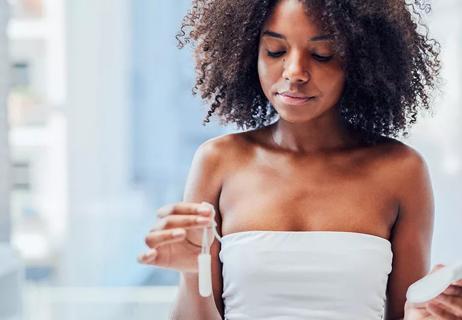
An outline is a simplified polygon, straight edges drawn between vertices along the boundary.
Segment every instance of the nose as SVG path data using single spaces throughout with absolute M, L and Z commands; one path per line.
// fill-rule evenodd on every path
M 294 52 L 286 59 L 284 63 L 283 78 L 291 83 L 295 83 L 302 84 L 309 81 L 311 77 L 310 73 L 309 73 L 307 64 L 302 54 L 300 53 Z

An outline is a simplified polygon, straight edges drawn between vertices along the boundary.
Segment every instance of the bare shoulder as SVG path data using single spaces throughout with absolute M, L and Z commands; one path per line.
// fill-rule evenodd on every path
M 205 141 L 198 147 L 194 155 L 193 160 L 193 166 L 200 167 L 206 170 L 211 170 L 215 171 L 223 167 L 223 162 L 226 158 L 226 153 L 230 152 L 234 145 L 233 140 L 234 140 L 231 135 L 222 135 L 224 136 L 215 137 Z
M 233 148 L 233 139 L 231 135 L 222 136 L 210 139 L 204 142 L 199 146 L 194 154 L 186 183 L 183 200 L 192 202 L 199 201 L 207 201 L 217 206 L 219 194 L 223 183 L 223 175 L 226 171 L 226 162 L 227 156 Z
M 429 217 L 433 215 L 433 199 L 432 184 L 429 169 L 423 156 L 415 149 L 401 142 L 395 140 L 394 145 L 390 150 L 389 159 L 390 164 L 387 168 L 387 174 L 390 179 L 396 192 L 396 196 L 400 204 L 401 214 L 416 215 L 422 216 L 427 211 Z M 422 206 L 419 210 L 409 209 L 408 208 Z
M 376 149 L 381 153 L 387 155 L 387 160 L 395 161 L 399 162 L 404 160 L 407 161 L 415 161 L 419 162 L 424 160 L 417 150 L 403 142 L 393 138 L 386 137 L 382 139 L 380 143 L 376 145 Z
M 251 157 L 253 153 L 252 151 L 258 143 L 259 136 L 262 129 L 258 129 L 256 130 L 226 134 L 216 137 L 210 139 L 201 144 L 197 150 L 195 157 L 198 158 L 212 166 L 218 166 L 228 168 L 239 163 L 243 163 L 247 158 Z
M 242 142 L 242 137 L 245 133 L 234 133 L 226 134 L 212 138 L 202 143 L 199 147 L 197 153 L 212 159 L 216 159 L 223 155 L 227 152 L 232 152 L 236 150 Z
M 384 161 L 386 165 L 383 166 L 384 172 L 388 177 L 392 178 L 400 184 L 406 181 L 409 181 L 409 178 L 414 178 L 425 176 L 428 174 L 428 168 L 424 157 L 414 148 L 398 140 L 391 138 L 385 138 L 382 143 L 376 146 L 374 153 Z

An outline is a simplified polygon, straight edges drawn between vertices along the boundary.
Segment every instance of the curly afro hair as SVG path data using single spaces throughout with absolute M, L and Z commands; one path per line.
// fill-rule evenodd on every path
M 411 4 L 402 0 L 299 0 L 304 4 L 307 13 L 318 22 L 322 30 L 334 35 L 334 49 L 343 62 L 346 78 L 345 88 L 339 103 L 342 118 L 348 126 L 364 133 L 371 141 L 382 136 L 395 137 L 406 133 L 410 126 L 415 123 L 419 110 L 430 110 L 431 91 L 437 87 L 440 70 L 440 44 L 428 36 L 428 29 L 422 22 L 422 14 L 430 11 L 430 5 L 423 0 L 412 0 Z M 262 91 L 258 76 L 257 63 L 260 34 L 263 24 L 272 12 L 278 0 L 193 0 L 192 7 L 184 18 L 177 38 L 180 49 L 189 43 L 195 48 L 196 78 L 193 94 L 199 93 L 210 106 L 204 125 L 214 113 L 225 123 L 235 123 L 239 129 L 253 129 L 262 127 L 274 120 L 277 114 Z

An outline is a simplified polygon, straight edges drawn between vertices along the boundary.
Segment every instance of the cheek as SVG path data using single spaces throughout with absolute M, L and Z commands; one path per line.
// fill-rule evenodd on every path
M 333 97 L 337 97 L 342 94 L 345 83 L 345 73 L 341 70 L 331 70 L 330 72 L 324 73 L 318 83 L 324 93 L 325 94 Z
M 258 63 L 258 74 L 261 86 L 263 90 L 263 91 L 267 96 L 271 94 L 272 90 L 272 86 L 277 82 L 278 78 L 277 71 L 274 65 L 269 64 L 265 59 L 259 56 Z
M 338 98 L 340 97 L 343 92 L 343 91 L 345 84 L 345 77 L 343 73 L 341 74 L 335 79 L 337 80 L 332 82 L 332 93 Z
M 263 62 L 261 58 L 259 56 L 258 63 L 258 74 L 261 86 L 264 92 L 266 93 L 267 82 L 268 74 L 268 69 L 267 65 Z

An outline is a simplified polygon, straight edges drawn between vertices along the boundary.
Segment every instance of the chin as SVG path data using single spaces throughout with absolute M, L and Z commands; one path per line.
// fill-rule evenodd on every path
M 308 122 L 314 118 L 316 117 L 312 115 L 297 115 L 292 113 L 280 112 L 278 110 L 278 114 L 280 119 L 293 124 L 300 124 Z

